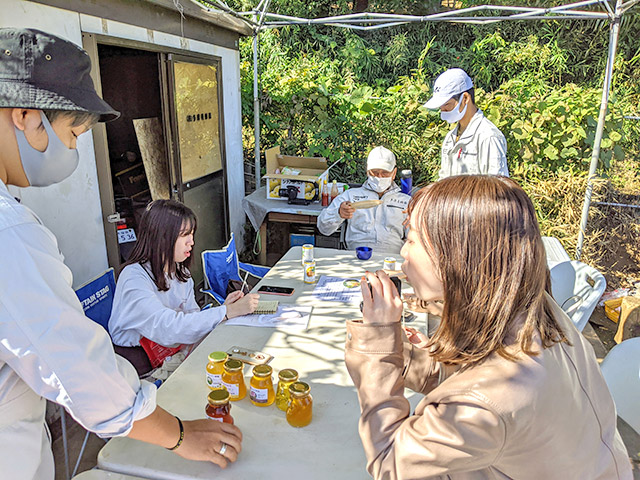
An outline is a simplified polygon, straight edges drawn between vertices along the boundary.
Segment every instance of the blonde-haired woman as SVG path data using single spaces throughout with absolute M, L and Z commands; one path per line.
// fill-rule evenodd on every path
M 418 192 L 409 207 L 410 232 L 402 253 L 405 260 L 402 267 L 421 301 L 444 301 L 441 325 L 423 349 L 409 344 L 400 323 L 402 303 L 389 278 L 382 272 L 366 275 L 372 294 L 363 281 L 363 319 L 347 324 L 346 364 L 358 391 L 362 412 L 359 428 L 371 475 L 377 479 L 422 479 L 436 477 L 455 479 L 631 479 L 630 462 L 616 428 L 615 408 L 590 346 L 550 296 L 550 283 L 544 250 L 533 206 L 525 192 L 511 179 L 492 176 L 458 176 L 444 179 Z M 425 395 L 413 414 L 403 393 L 405 386 Z

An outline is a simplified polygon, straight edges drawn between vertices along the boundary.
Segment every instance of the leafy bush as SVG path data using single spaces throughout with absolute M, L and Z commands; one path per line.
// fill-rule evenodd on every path
M 363 181 L 366 154 L 372 146 L 383 144 L 396 153 L 400 168 L 412 168 L 415 185 L 435 180 L 439 168 L 441 142 L 451 126 L 440 120 L 438 113 L 425 110 L 421 105 L 430 97 L 431 85 L 438 74 L 451 67 L 464 68 L 476 82 L 476 103 L 506 135 L 510 173 L 534 199 L 543 233 L 560 238 L 569 253 L 575 251 L 579 221 L 599 110 L 608 43 L 608 21 L 505 22 L 491 25 L 414 24 L 363 33 L 323 26 L 297 26 L 265 31 L 260 34 L 261 149 L 278 144 L 288 154 L 325 156 L 330 163 L 341 162 L 332 169 L 333 175 L 345 181 Z M 640 121 L 622 119 L 626 115 L 640 115 L 640 9 L 636 8 L 623 18 L 614 73 L 613 90 L 602 142 L 600 173 L 612 180 L 598 180 L 596 197 L 615 202 L 617 192 L 637 177 L 640 154 Z M 428 14 L 441 9 L 439 0 L 426 2 L 319 0 L 304 2 L 293 0 L 273 0 L 269 11 L 307 17 L 352 13 L 355 5 L 368 4 L 368 11 Z M 590 227 L 595 234 L 587 237 L 583 259 L 590 259 L 598 268 L 612 257 L 605 252 L 611 245 L 603 231 L 608 228 L 619 233 L 615 238 L 619 244 L 627 239 L 637 244 L 640 228 L 636 219 L 594 209 Z M 241 63 L 243 134 L 246 157 L 253 160 L 253 79 L 251 38 L 241 40 Z M 522 1 L 522 5 L 547 7 L 559 4 L 548 0 Z M 247 0 L 234 0 L 229 5 L 245 11 L 254 5 Z M 460 6 L 464 7 L 487 2 L 460 0 Z M 607 217 L 626 224 L 622 227 L 606 223 Z M 495 4 L 513 5 L 513 0 L 491 0 Z

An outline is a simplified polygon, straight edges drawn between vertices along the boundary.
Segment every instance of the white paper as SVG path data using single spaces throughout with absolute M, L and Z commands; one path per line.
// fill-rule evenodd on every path
M 307 328 L 313 306 L 301 306 L 289 304 L 279 304 L 276 314 L 254 314 L 235 317 L 226 321 L 226 325 L 280 328 L 294 328 L 303 329 Z
M 347 303 L 359 303 L 362 299 L 361 289 L 359 283 L 359 279 L 355 278 L 343 278 L 327 276 L 321 276 L 313 292 L 314 296 L 323 301 L 337 301 Z

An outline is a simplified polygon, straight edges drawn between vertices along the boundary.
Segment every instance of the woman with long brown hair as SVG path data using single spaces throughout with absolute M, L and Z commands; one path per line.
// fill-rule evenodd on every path
M 408 342 L 400 322 L 402 302 L 385 272 L 367 273 L 363 286 L 363 320 L 348 322 L 345 357 L 348 370 L 357 388 L 361 407 L 360 434 L 367 455 L 369 471 L 375 479 L 473 478 L 558 479 L 631 479 L 630 464 L 616 426 L 615 408 L 590 346 L 550 296 L 550 279 L 534 207 L 525 192 L 509 178 L 490 176 L 457 176 L 441 180 L 417 192 L 409 207 L 410 232 L 402 253 L 404 260 L 402 268 L 421 301 L 444 301 L 441 324 L 421 349 Z M 404 386 L 425 395 L 412 415 L 404 391 Z
M 172 200 L 156 200 L 148 205 L 141 218 L 138 240 L 118 279 L 109 327 L 116 352 L 128 359 L 140 374 L 148 373 L 152 368 L 160 366 L 165 359 L 178 353 L 183 345 L 190 345 L 199 341 L 225 319 L 247 314 L 255 310 L 260 295 L 254 294 L 245 295 L 240 291 L 229 293 L 224 305 L 201 311 L 195 300 L 194 285 L 189 269 L 197 222 L 194 212 L 182 203 Z

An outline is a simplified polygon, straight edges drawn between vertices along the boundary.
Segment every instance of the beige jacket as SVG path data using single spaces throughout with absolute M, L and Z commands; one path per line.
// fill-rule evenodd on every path
M 553 300 L 548 297 L 555 315 L 573 346 L 558 343 L 535 357 L 524 356 L 516 363 L 494 355 L 478 366 L 447 374 L 430 357 L 427 351 L 414 348 L 406 343 L 400 324 L 389 325 L 348 322 L 345 354 L 347 367 L 357 389 L 362 412 L 359 429 L 368 462 L 367 469 L 375 479 L 423 479 L 427 478 L 548 480 L 559 479 L 632 479 L 631 466 L 616 426 L 615 408 L 591 347 Z M 404 394 L 404 386 L 425 395 L 412 415 Z

